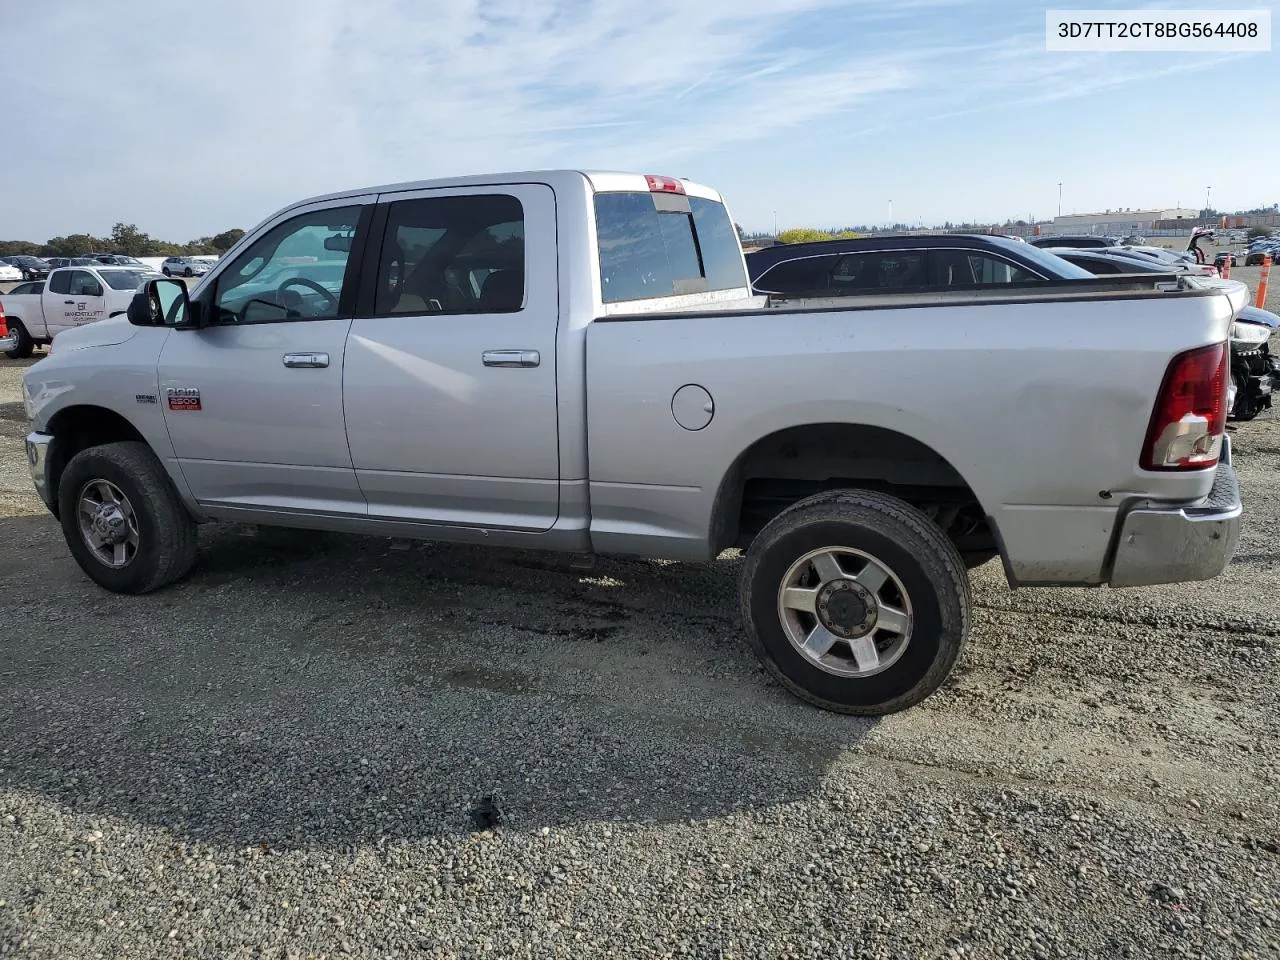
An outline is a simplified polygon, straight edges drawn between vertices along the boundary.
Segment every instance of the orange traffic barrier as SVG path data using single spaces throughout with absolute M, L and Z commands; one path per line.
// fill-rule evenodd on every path
M 1262 268 L 1256 298 L 1255 306 L 1259 309 L 1263 309 L 1266 301 L 1270 269 L 1272 264 L 1272 259 L 1270 254 L 1264 254 L 1262 262 Z
M 1222 279 L 1229 279 L 1232 260 L 1232 255 L 1229 251 L 1225 257 L 1221 268 L 1220 273 Z

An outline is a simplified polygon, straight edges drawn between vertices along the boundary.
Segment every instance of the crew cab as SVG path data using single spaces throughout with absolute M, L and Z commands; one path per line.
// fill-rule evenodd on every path
M 53 352 L 23 372 L 31 477 L 83 572 L 106 590 L 141 595 L 183 578 L 197 562 L 197 524 L 228 521 L 706 564 L 730 548 L 744 551 L 738 595 L 747 644 L 791 692 L 829 711 L 883 715 L 918 702 L 942 685 L 960 657 L 972 614 L 966 568 L 998 554 L 1011 585 L 1137 586 L 1214 578 L 1234 554 L 1242 510 L 1225 432 L 1228 331 L 1245 298 L 1235 289 L 1168 275 L 1078 279 L 775 305 L 752 293 L 732 217 L 717 190 L 668 176 L 562 170 L 390 184 L 318 196 L 278 210 L 249 231 L 192 290 L 179 280 L 148 280 L 125 314 L 60 334 Z
M 49 344 L 61 331 L 125 313 L 140 283 L 159 274 L 145 269 L 98 266 L 57 268 L 44 281 L 24 283 L 9 294 L 0 293 L 0 307 L 4 311 L 15 345 L 5 353 L 12 359 L 30 357 L 36 345 Z

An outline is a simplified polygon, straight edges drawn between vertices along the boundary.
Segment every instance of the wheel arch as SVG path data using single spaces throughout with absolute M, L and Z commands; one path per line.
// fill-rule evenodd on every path
M 789 504 L 817 492 L 843 487 L 881 490 L 918 505 L 923 502 L 971 507 L 989 527 L 993 544 L 1003 553 L 990 509 L 954 463 L 936 447 L 901 431 L 873 424 L 842 421 L 820 421 L 781 427 L 761 436 L 739 453 L 719 482 L 708 528 L 713 556 L 729 546 L 746 546 L 764 524 Z
M 44 431 L 56 439 L 50 448 L 47 467 L 50 489 L 53 493 L 55 516 L 59 482 L 67 464 L 79 452 L 90 447 L 118 441 L 138 441 L 152 448 L 143 433 L 127 418 L 118 412 L 95 404 L 73 404 L 58 411 L 50 417 Z

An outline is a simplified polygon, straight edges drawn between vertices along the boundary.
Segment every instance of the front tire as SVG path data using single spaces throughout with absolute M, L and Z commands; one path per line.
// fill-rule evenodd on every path
M 9 318 L 7 323 L 9 330 L 17 334 L 17 344 L 4 355 L 11 359 L 24 359 L 32 355 L 35 344 L 22 322 L 14 318 Z
M 193 276 L 193 269 L 189 267 L 184 270 L 184 276 L 189 278 Z
M 165 277 L 171 277 L 172 275 L 168 267 L 162 268 L 162 272 Z
M 1238 374 L 1234 373 L 1230 376 L 1235 387 L 1235 402 L 1229 413 L 1232 419 L 1238 421 L 1248 421 L 1254 419 L 1260 411 L 1260 407 L 1253 403 L 1247 395 L 1245 379 Z
M 740 589 L 740 605 L 753 649 L 765 668 L 796 696 L 824 709 L 845 714 L 880 715 L 897 712 L 920 702 L 940 687 L 958 662 L 967 636 L 971 597 L 965 562 L 942 530 L 922 512 L 897 498 L 873 491 L 847 490 L 816 495 L 792 505 L 767 524 L 748 549 Z
M 100 586 L 115 593 L 143 594 L 178 580 L 190 570 L 196 557 L 197 528 L 157 458 L 145 444 L 133 440 L 91 447 L 77 453 L 67 465 L 59 481 L 59 517 L 69 549 L 83 571 Z

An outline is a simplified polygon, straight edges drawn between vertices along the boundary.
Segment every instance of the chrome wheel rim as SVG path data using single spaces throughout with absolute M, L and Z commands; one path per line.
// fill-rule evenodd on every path
M 832 546 L 810 551 L 790 565 L 779 587 L 777 605 L 779 618 L 789 642 L 811 665 L 836 676 L 856 678 L 872 676 L 892 667 L 906 651 L 912 634 L 913 616 L 911 601 L 900 579 L 887 564 L 870 554 L 853 548 Z
M 89 481 L 82 486 L 78 499 L 78 525 L 83 540 L 97 560 L 106 566 L 118 569 L 127 566 L 137 554 L 140 542 L 137 518 L 130 502 L 120 489 L 109 481 L 97 479 Z

